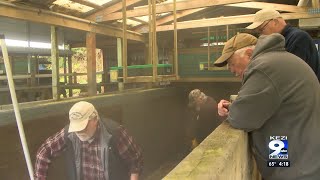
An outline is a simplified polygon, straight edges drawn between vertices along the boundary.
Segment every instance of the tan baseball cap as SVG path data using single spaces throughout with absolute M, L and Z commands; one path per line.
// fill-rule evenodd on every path
M 222 54 L 214 63 L 215 66 L 221 67 L 226 65 L 227 64 L 227 60 L 233 55 L 236 50 L 243 48 L 248 46 L 255 45 L 257 41 L 257 38 L 252 35 L 245 33 L 241 33 L 239 34 L 238 34 L 233 37 L 226 42 L 222 52 Z
M 95 108 L 91 103 L 85 101 L 81 101 L 73 105 L 69 112 L 69 117 L 70 123 L 69 127 L 68 132 L 75 132 L 80 131 L 85 129 L 88 123 L 88 122 L 94 113 L 98 114 Z
M 261 25 L 261 24 L 267 20 L 273 19 L 275 18 L 282 17 L 280 13 L 278 11 L 271 9 L 263 9 L 255 13 L 254 19 L 252 24 L 246 27 L 248 29 L 255 29 Z

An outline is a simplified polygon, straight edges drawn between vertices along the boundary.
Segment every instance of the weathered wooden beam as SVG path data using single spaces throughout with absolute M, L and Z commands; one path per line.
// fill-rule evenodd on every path
M 85 0 L 69 0 L 73 2 L 74 2 L 87 6 L 97 9 L 101 9 L 103 7 L 98 4 L 94 3 L 93 3 L 89 1 Z
M 117 61 L 118 67 L 122 66 L 122 61 L 123 63 L 122 58 L 122 40 L 119 38 L 117 38 Z M 123 91 L 124 89 L 124 84 L 123 82 L 119 82 L 118 85 L 118 89 L 119 91 Z
M 298 4 L 296 5 L 299 6 L 303 6 L 301 7 L 308 6 L 309 0 L 299 0 Z
M 177 29 L 187 29 L 204 27 L 213 26 L 232 25 L 236 24 L 251 23 L 253 20 L 254 14 L 251 14 L 247 15 L 231 16 L 225 17 L 213 18 L 200 20 L 186 21 L 182 22 L 178 22 L 177 27 Z M 294 19 L 304 19 L 320 17 L 320 14 L 309 14 L 306 12 L 304 13 L 283 13 L 282 16 L 285 19 L 289 19 L 287 20 Z M 157 27 L 157 31 L 169 31 L 174 29 L 173 25 L 162 25 L 164 26 L 159 26 Z
M 279 11 L 293 12 L 297 12 L 297 13 L 301 12 L 305 12 L 307 8 L 290 5 L 280 4 L 273 3 L 259 2 L 245 2 L 243 3 L 238 3 L 225 5 L 225 6 L 236 7 L 248 8 L 259 9 L 269 8 L 272 9 Z
M 202 77 L 200 78 L 181 78 L 175 81 L 176 82 L 239 82 L 240 84 L 241 80 L 242 79 L 235 77 Z
M 122 0 L 122 12 L 123 18 L 122 22 L 123 28 L 123 32 L 122 47 L 123 47 L 122 51 L 122 55 L 123 75 L 123 81 L 125 84 L 127 76 L 128 72 L 127 65 L 127 32 L 126 34 L 127 24 L 126 9 L 127 5 L 126 4 L 126 0 Z
M 71 74 L 72 72 L 72 56 L 70 55 L 68 55 L 68 73 Z M 68 77 L 68 84 L 72 84 L 73 82 L 72 77 L 74 76 L 70 75 Z M 73 96 L 73 92 L 71 88 L 69 88 L 69 97 L 72 97 Z
M 197 8 L 208 7 L 212 6 L 229 4 L 234 3 L 247 2 L 251 0 L 217 0 L 213 1 L 203 0 L 190 0 L 188 1 L 183 1 L 177 2 L 177 11 L 180 10 L 192 9 Z M 142 6 L 144 7 L 139 7 L 133 10 L 131 10 L 127 11 L 127 17 L 136 17 L 141 16 L 148 15 L 148 7 L 146 6 Z M 160 4 L 156 6 L 156 13 L 159 13 L 172 12 L 173 7 L 173 3 L 168 3 L 164 4 Z M 101 21 L 107 21 L 120 19 L 123 17 L 122 16 L 121 12 L 115 12 L 115 13 L 104 15 L 101 17 Z
M 7 3 L 0 1 L 0 16 L 12 18 L 29 21 L 57 26 L 66 27 L 74 29 L 81 30 L 89 32 L 95 32 L 95 33 L 109 36 L 114 37 L 123 37 L 122 28 L 115 28 L 110 26 L 102 25 L 96 23 L 88 20 L 60 14 L 45 10 L 41 10 L 33 8 L 29 8 L 15 5 L 13 4 Z M 128 35 L 127 38 L 131 40 L 140 41 L 144 42 L 144 36 L 139 33 L 128 31 Z
M 92 32 L 88 32 L 86 35 L 86 39 L 87 57 L 87 65 L 88 83 L 88 92 L 89 96 L 97 95 L 96 94 L 97 90 L 96 75 L 96 34 Z
M 158 63 L 158 59 L 157 42 L 157 38 L 156 21 L 156 0 L 151 0 L 152 2 L 152 28 L 153 32 L 152 37 L 152 56 L 153 62 L 152 60 L 153 68 L 153 82 L 156 82 L 158 73 L 157 69 Z
M 174 25 L 173 23 L 174 27 L 174 48 L 173 53 L 174 51 L 173 55 L 174 54 L 173 60 L 174 68 L 174 73 L 176 76 L 177 77 L 179 76 L 178 63 L 178 40 L 177 25 L 177 21 L 176 4 L 176 0 L 173 0 L 173 15 Z
M 51 26 L 51 54 L 52 72 L 52 92 L 53 98 L 54 100 L 58 100 L 60 99 L 59 92 L 59 57 L 58 44 L 57 31 L 57 27 L 53 26 Z
M 195 8 L 197 9 L 184 10 L 176 13 L 176 18 L 178 19 L 185 16 L 198 12 L 207 8 Z M 174 20 L 174 15 L 168 15 L 170 16 L 166 16 L 157 20 L 156 22 L 157 26 L 170 22 Z M 148 26 L 146 25 L 142 25 L 132 29 L 134 31 L 142 33 L 148 32 L 147 31 Z
M 143 24 L 148 24 L 148 22 L 146 21 L 144 21 L 140 19 L 133 17 L 129 19 L 131 19 L 131 20 L 139 22 Z
M 138 76 L 136 77 L 127 77 L 127 83 L 131 83 L 146 82 L 153 82 L 154 80 L 153 81 L 153 76 Z M 177 77 L 174 75 L 159 75 L 158 77 L 157 75 L 156 81 L 172 81 L 177 80 Z
M 319 1 L 320 0 L 312 0 L 312 7 L 315 8 L 320 8 Z
M 103 15 L 111 14 L 112 13 L 118 11 L 122 9 L 122 2 L 119 2 L 111 6 L 109 6 L 100 10 L 101 11 L 98 11 L 86 17 L 86 19 L 94 21 L 99 22 Z M 129 6 L 141 1 L 142 0 L 127 0 L 126 5 Z

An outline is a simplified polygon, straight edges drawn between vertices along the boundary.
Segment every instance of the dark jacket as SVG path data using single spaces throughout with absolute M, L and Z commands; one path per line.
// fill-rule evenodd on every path
M 189 126 L 191 133 L 192 138 L 196 138 L 198 143 L 202 142 L 209 134 L 213 132 L 216 127 L 219 126 L 222 121 L 220 119 L 217 112 L 217 102 L 211 97 L 207 96 L 207 100 L 204 104 L 200 105 L 200 111 L 194 111 L 192 116 L 193 116 L 191 121 L 192 121 Z
M 117 130 L 120 125 L 114 121 L 109 119 L 103 119 L 99 121 L 100 129 L 100 140 L 106 141 L 101 143 L 101 152 L 103 164 L 104 168 L 107 168 L 106 174 L 109 178 L 109 180 L 129 180 L 129 170 L 127 166 L 123 162 L 118 153 L 116 149 Z M 81 151 L 79 155 L 77 155 L 77 150 L 75 150 L 80 148 L 75 146 L 79 140 L 74 133 L 68 133 L 68 129 L 66 126 L 65 131 L 65 137 L 67 140 L 67 145 L 65 153 L 66 153 L 66 160 L 68 171 L 68 180 L 80 180 L 81 171 L 80 173 L 81 166 L 75 164 L 81 164 L 80 160 L 78 160 L 82 158 L 76 158 L 77 156 L 81 155 Z
M 319 140 L 320 134 L 320 86 L 317 78 L 309 66 L 296 56 L 285 51 L 284 46 L 285 42 L 283 36 L 279 34 L 273 34 L 268 36 L 262 36 L 259 38 L 249 64 L 244 74 L 243 83 L 237 98 L 230 107 L 229 115 L 227 119 L 233 127 L 245 130 L 249 133 L 249 138 L 258 167 L 264 179 L 269 180 L 312 180 L 319 179 L 320 175 L 320 158 L 318 154 L 320 151 L 320 144 Z M 269 159 L 269 148 L 270 136 L 288 136 L 288 151 L 290 163 L 290 167 L 283 168 L 267 167 L 267 162 Z
M 314 42 L 310 35 L 306 32 L 297 28 L 287 25 L 283 30 L 281 34 L 285 37 L 285 47 L 287 51 L 299 57 L 307 63 L 312 69 L 317 76 L 319 82 L 320 80 L 320 66 L 319 55 L 316 47 Z

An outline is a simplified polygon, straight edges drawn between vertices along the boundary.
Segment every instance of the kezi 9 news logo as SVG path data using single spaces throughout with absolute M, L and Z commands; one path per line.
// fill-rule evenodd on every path
M 270 141 L 268 146 L 269 148 L 269 159 L 288 159 L 288 140 L 287 136 L 270 136 Z

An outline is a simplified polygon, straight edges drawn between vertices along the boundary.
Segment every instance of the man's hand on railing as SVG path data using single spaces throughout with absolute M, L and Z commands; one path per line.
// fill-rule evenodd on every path
M 228 101 L 223 99 L 218 103 L 218 112 L 219 116 L 224 117 L 228 116 L 229 112 L 229 105 L 232 104 Z

